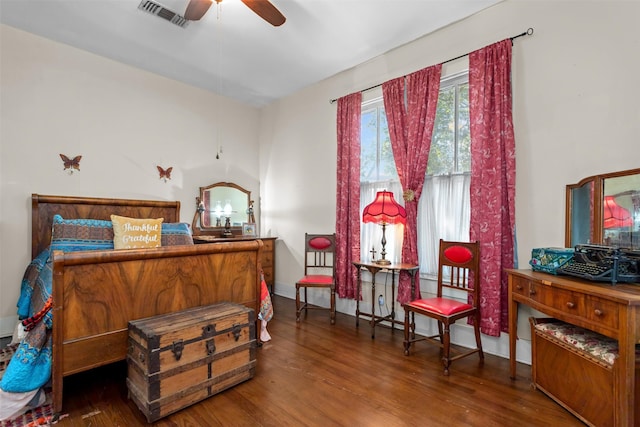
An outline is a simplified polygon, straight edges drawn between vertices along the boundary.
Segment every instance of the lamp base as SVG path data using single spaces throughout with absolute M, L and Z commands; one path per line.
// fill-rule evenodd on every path
M 225 222 L 224 230 L 222 233 L 222 237 L 229 238 L 229 237 L 233 237 L 233 234 L 230 229 L 231 225 L 230 222 L 230 218 L 231 217 L 227 216 Z
M 386 259 L 381 259 L 373 261 L 375 264 L 382 265 L 390 265 L 391 263 L 392 262 Z

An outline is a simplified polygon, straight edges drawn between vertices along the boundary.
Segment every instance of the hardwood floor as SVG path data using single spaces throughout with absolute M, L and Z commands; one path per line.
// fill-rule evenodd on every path
M 437 348 L 419 342 L 409 357 L 403 355 L 401 330 L 378 327 L 375 340 L 371 340 L 369 324 L 361 320 L 360 327 L 356 329 L 354 317 L 338 313 L 335 325 L 330 326 L 328 312 L 310 311 L 307 318 L 296 324 L 294 301 L 276 296 L 274 300 L 275 316 L 268 326 L 273 339 L 258 349 L 256 374 L 254 378 L 155 423 L 156 426 L 537 426 L 584 426 L 581 422 L 541 392 L 530 388 L 530 366 L 519 364 L 517 381 L 509 379 L 508 360 L 486 354 L 484 366 L 480 366 L 476 355 L 453 362 L 450 377 L 443 376 Z M 63 412 L 57 426 L 126 426 L 147 425 L 145 417 L 127 396 L 125 363 L 119 363 L 65 378 Z

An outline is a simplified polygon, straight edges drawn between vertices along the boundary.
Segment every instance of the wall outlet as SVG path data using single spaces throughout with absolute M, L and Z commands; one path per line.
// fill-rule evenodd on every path
M 384 305 L 384 298 L 382 294 L 380 294 L 378 298 L 378 302 L 380 306 Z

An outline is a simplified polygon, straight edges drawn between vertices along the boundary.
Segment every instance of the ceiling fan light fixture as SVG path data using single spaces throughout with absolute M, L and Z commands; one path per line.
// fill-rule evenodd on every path
M 273 26 L 281 26 L 286 20 L 285 16 L 268 0 L 240 0 L 255 13 Z M 189 0 L 184 16 L 187 20 L 196 21 L 201 19 L 208 10 L 214 1 L 219 4 L 224 0 Z

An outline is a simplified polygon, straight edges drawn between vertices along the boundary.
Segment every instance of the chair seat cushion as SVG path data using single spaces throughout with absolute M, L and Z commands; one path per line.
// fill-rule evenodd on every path
M 409 307 L 414 307 L 421 310 L 425 310 L 449 316 L 474 308 L 470 304 L 452 299 L 435 297 L 437 298 L 431 298 L 416 300 L 405 305 Z
M 296 283 L 303 284 L 322 284 L 331 285 L 333 282 L 333 277 L 329 275 L 306 275 Z

